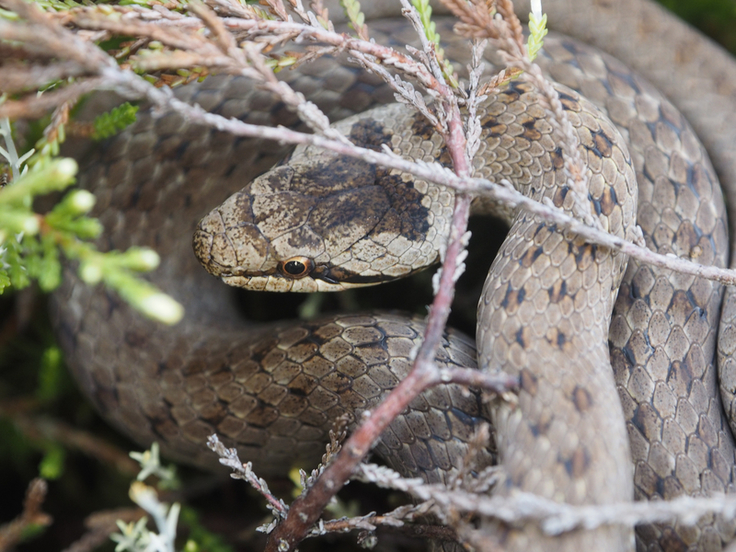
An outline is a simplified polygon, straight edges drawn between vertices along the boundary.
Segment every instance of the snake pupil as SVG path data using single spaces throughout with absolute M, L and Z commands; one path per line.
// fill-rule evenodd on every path
M 296 261 L 288 261 L 284 266 L 285 271 L 290 274 L 295 275 L 299 275 L 305 271 L 305 267 L 303 263 Z

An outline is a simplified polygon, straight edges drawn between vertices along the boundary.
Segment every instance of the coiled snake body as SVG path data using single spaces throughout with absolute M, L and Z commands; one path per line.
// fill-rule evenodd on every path
M 296 461 L 313 462 L 335 417 L 369 408 L 408 370 L 410 353 L 422 326 L 391 315 L 358 315 L 313 321 L 301 326 L 252 327 L 245 338 L 234 322 L 238 315 L 218 281 L 205 278 L 190 252 L 190 230 L 212 205 L 274 163 L 282 150 L 196 128 L 171 114 L 158 119 L 146 118 L 105 146 L 83 175 L 98 187 L 99 207 L 111 246 L 148 245 L 166 254 L 155 280 L 187 306 L 187 320 L 176 329 L 164 329 L 136 317 L 114 297 L 70 282 L 56 296 L 58 328 L 77 378 L 108 418 L 141 441 L 158 440 L 168 454 L 188 462 L 213 463 L 202 444 L 211 432 L 229 438 L 263 474 Z M 478 327 L 481 366 L 500 366 L 522 376 L 518 407 L 493 406 L 500 460 L 508 474 L 505 493 L 517 488 L 569 503 L 602 503 L 647 498 L 732 490 L 734 466 L 734 443 L 722 412 L 712 357 L 721 286 L 630 263 L 610 329 L 612 373 L 606 345 L 607 324 L 624 260 L 520 213 L 492 270 L 499 278 L 486 281 Z M 631 238 L 636 208 L 634 180 L 638 180 L 638 222 L 650 247 L 722 266 L 728 257 L 725 209 L 710 163 L 687 123 L 653 88 L 616 61 L 566 39 L 547 40 L 544 67 L 555 78 L 606 110 L 624 138 L 576 93 L 562 89 L 562 97 L 591 170 L 590 208 L 608 230 Z M 238 194 L 205 220 L 195 239 L 199 255 L 220 274 L 265 251 L 283 256 L 255 263 L 272 275 L 294 273 L 293 259 L 315 262 L 322 282 L 376 280 L 375 259 L 389 272 L 409 272 L 437 256 L 435 247 L 386 238 L 390 221 L 409 237 L 425 229 L 427 210 L 439 225 L 427 241 L 439 241 L 453 204 L 450 192 L 416 183 L 403 188 L 402 176 L 350 164 L 323 166 L 297 151 L 289 163 L 252 184 L 253 200 Z M 570 210 L 574 195 L 555 183 L 561 157 L 534 91 L 516 82 L 483 105 L 484 144 L 476 174 L 514 179 L 529 192 Z M 457 462 L 483 406 L 478 396 L 442 386 L 414 402 L 414 409 L 393 424 L 379 447 L 394 466 L 441 481 Z M 607 40 L 599 26 L 606 17 L 634 18 L 625 31 L 637 33 L 643 24 L 656 21 L 648 40 L 665 24 L 679 41 L 651 49 L 665 60 L 680 43 L 705 50 L 724 75 L 736 72 L 723 55 L 708 44 L 689 45 L 692 33 L 645 2 L 611 8 L 549 2 L 551 25 L 581 25 L 571 33 Z M 403 155 L 441 159 L 441 145 L 410 110 L 395 107 L 342 124 L 347 134 L 374 147 L 386 142 Z M 290 78 L 298 89 L 319 91 L 315 98 L 335 119 L 360 109 L 372 80 L 323 60 Z M 257 122 L 283 122 L 277 102 L 239 80 L 211 79 L 201 86 L 181 91 L 202 106 Z M 547 540 L 532 526 L 517 530 L 495 527 L 496 538 L 512 549 L 630 549 L 630 533 L 614 526 Z M 636 531 L 641 545 L 655 549 L 718 549 L 734 535 L 733 523 L 707 518 L 697 526 L 643 526 Z M 309 171 L 332 186 L 330 201 L 347 213 L 349 196 L 382 200 L 356 224 L 325 213 L 297 185 Z M 359 251 L 338 262 L 303 250 L 283 232 L 291 228 L 327 248 L 368 235 Z M 474 365 L 472 344 L 459 336 L 444 344 L 438 359 L 450 365 Z M 736 182 L 736 165 L 719 137 L 707 144 L 725 182 Z M 292 210 L 278 211 L 271 202 L 276 195 L 294 201 Z M 254 227 L 275 235 L 277 244 L 262 245 Z M 633 39 L 611 41 L 625 58 Z M 347 175 L 367 181 L 364 187 L 344 186 Z M 311 208 L 309 225 L 297 221 L 298 210 Z M 720 92 L 710 80 L 702 93 L 711 98 Z M 392 96 L 380 87 L 369 94 L 373 100 Z M 310 280 L 272 279 L 274 287 Z M 692 84 L 679 74 L 678 93 Z M 242 246 L 230 239 L 236 234 L 251 240 Z M 403 224 L 395 213 L 409 213 Z M 705 119 L 692 110 L 697 125 Z

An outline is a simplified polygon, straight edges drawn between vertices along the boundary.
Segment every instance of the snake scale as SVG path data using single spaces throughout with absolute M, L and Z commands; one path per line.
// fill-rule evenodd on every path
M 143 117 L 128 131 L 103 146 L 81 175 L 82 185 L 94 185 L 108 246 L 151 245 L 165 257 L 153 279 L 187 306 L 187 320 L 172 330 L 140 319 L 113 295 L 68 280 L 53 301 L 59 335 L 77 379 L 107 419 L 142 442 L 157 440 L 171 457 L 202 465 L 214 462 L 202 444 L 213 431 L 239 446 L 242 458 L 254 461 L 256 470 L 267 474 L 295 461 L 315 462 L 335 417 L 368 409 L 405 373 L 422 324 L 392 315 L 354 315 L 313 320 L 300 327 L 284 324 L 243 330 L 225 286 L 205 275 L 191 254 L 191 234 L 208 210 L 274 164 L 286 150 L 198 128 L 169 113 L 159 118 Z M 500 493 L 520 488 L 557 500 L 580 504 L 732 491 L 735 447 L 721 405 L 713 360 L 721 286 L 630 262 L 610 328 L 610 366 L 605 327 L 624 260 L 520 213 L 492 269 L 500 277 L 487 280 L 478 320 L 479 364 L 518 372 L 522 382 L 517 408 L 492 404 L 499 458 L 508 475 Z M 578 91 L 608 114 L 618 131 L 572 90 L 560 89 L 591 171 L 591 209 L 611 231 L 630 236 L 636 204 L 633 181 L 638 180 L 638 222 L 650 247 L 722 266 L 728 258 L 726 212 L 710 162 L 685 119 L 643 79 L 596 50 L 566 38 L 550 37 L 540 64 L 558 83 Z M 648 1 L 551 0 L 544 5 L 552 27 L 609 52 L 654 82 L 682 110 L 703 140 L 728 197 L 736 197 L 736 158 L 731 152 L 736 125 L 736 66 L 726 54 Z M 569 210 L 573 195 L 553 185 L 561 157 L 534 91 L 519 81 L 487 101 L 482 115 L 487 160 L 476 166 L 476 174 L 514 176 L 529 192 Z M 481 398 L 449 386 L 437 388 L 412 403 L 412 411 L 394 422 L 378 448 L 395 467 L 441 481 L 461 456 L 476 420 L 485 414 Z M 370 77 L 323 59 L 285 77 L 336 120 L 393 98 L 389 90 Z M 412 217 L 401 231 L 418 235 L 430 205 L 441 223 L 452 210 L 452 194 L 446 190 L 424 190 L 424 183 L 405 184 L 401 176 L 373 169 L 367 179 L 389 179 L 390 205 L 365 214 L 360 227 L 313 208 L 309 231 L 339 231 L 335 243 L 368 233 L 396 204 Z M 209 109 L 257 123 L 295 124 L 297 118 L 267 94 L 238 79 L 211 78 L 199 86 L 182 88 L 178 94 Z M 385 142 L 404 154 L 441 160 L 441 145 L 418 117 L 401 108 L 343 122 L 346 132 L 374 148 Z M 320 282 L 376 280 L 369 263 L 392 256 L 388 271 L 408 272 L 435 259 L 437 250 L 388 239 L 376 229 L 372 245 L 346 260 L 348 268 L 319 268 Z M 488 523 L 494 537 L 510 550 L 632 549 L 631 533 L 616 526 L 570 533 L 550 540 L 533 527 L 507 528 Z M 696 526 L 649 525 L 636 528 L 638 550 L 718 550 L 734 536 L 734 523 L 707 517 Z M 250 223 L 287 227 L 307 201 L 300 195 L 289 211 L 268 204 L 275 195 L 286 196 L 316 162 L 297 152 L 289 163 L 256 181 Z M 217 235 L 251 232 L 229 218 L 251 200 L 241 193 L 203 223 L 195 242 L 222 267 L 230 254 L 258 253 L 258 241 L 213 251 Z M 475 365 L 473 342 L 450 331 L 437 357 L 444 365 Z M 289 255 L 266 270 L 295 276 L 314 260 L 284 238 L 279 247 Z M 344 175 L 366 179 L 365 172 L 338 160 L 330 169 L 337 197 L 376 192 L 345 185 Z M 370 24 L 376 39 L 412 40 L 409 33 L 389 21 Z M 726 297 L 721 335 L 731 336 L 736 300 Z M 734 375 L 720 380 L 727 412 L 734 409 Z M 722 339 L 717 350 L 728 367 L 735 339 Z M 410 126 L 413 139 L 393 130 L 402 117 Z M 276 222 L 261 216 L 276 211 Z M 428 241 L 441 238 L 441 226 Z

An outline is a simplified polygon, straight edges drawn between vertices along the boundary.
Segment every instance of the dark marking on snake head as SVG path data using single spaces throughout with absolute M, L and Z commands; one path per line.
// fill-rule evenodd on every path
M 532 396 L 536 396 L 538 389 L 538 383 L 537 378 L 529 369 L 525 368 L 520 371 L 521 390 L 522 390 L 528 393 Z
M 313 234 L 330 243 L 347 246 L 374 233 L 399 232 L 409 240 L 423 241 L 429 228 L 429 209 L 421 204 L 422 194 L 416 190 L 412 181 L 406 181 L 399 175 L 371 164 L 342 157 L 336 157 L 324 162 L 306 166 L 294 175 L 291 194 L 295 194 L 292 209 L 305 211 L 304 217 Z M 292 234 L 300 229 L 296 225 Z M 340 251 L 332 251 L 333 257 Z
M 564 460 L 564 465 L 571 478 L 577 478 L 582 477 L 590 466 L 591 460 L 590 453 L 584 445 L 580 445 L 575 449 L 570 458 Z
M 572 396 L 572 401 L 576 408 L 581 414 L 586 412 L 593 404 L 593 399 L 591 395 L 584 387 L 577 386 L 573 389 Z
M 381 151 L 383 145 L 391 145 L 391 138 L 393 134 L 376 121 L 372 119 L 366 118 L 358 121 L 351 127 L 349 136 L 352 142 L 359 146 L 365 147 L 377 151 Z M 424 117 L 417 117 L 422 119 Z
M 526 292 L 523 287 L 517 290 L 509 286 L 507 289 L 506 294 L 504 298 L 501 303 L 501 306 L 510 313 L 514 313 L 517 309 L 520 304 L 524 301 Z
M 308 165 L 302 165 L 296 170 L 292 168 L 293 173 L 288 184 L 289 191 L 298 191 L 305 196 L 316 197 L 326 197 L 340 192 L 363 187 L 373 184 L 375 180 L 376 169 L 374 165 L 345 156 L 332 156 L 326 160 Z
M 376 184 L 380 185 L 387 197 L 392 211 L 397 214 L 401 223 L 400 233 L 411 241 L 423 241 L 430 227 L 429 220 L 430 210 L 422 205 L 422 194 L 416 190 L 412 181 L 406 182 L 399 174 L 391 174 L 387 169 L 377 169 Z M 374 230 L 377 234 L 385 229 L 380 225 Z M 388 221 L 388 216 L 383 219 Z M 396 231 L 395 227 L 391 230 Z
M 565 279 L 558 279 L 548 290 L 549 298 L 551 303 L 556 304 L 560 302 L 563 298 L 567 296 L 567 287 Z
M 543 254 L 543 248 L 540 246 L 527 249 L 518 262 L 521 267 L 527 268 L 531 267 L 534 262 Z

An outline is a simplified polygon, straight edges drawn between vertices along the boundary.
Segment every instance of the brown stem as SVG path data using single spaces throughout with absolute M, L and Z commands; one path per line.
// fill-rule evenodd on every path
M 420 394 L 428 388 L 441 382 L 441 373 L 433 362 L 444 330 L 454 296 L 455 273 L 459 257 L 463 249 L 462 238 L 466 231 L 470 208 L 470 197 L 464 194 L 457 194 L 450 238 L 443 266 L 439 289 L 431 307 L 424 340 L 418 352 L 412 371 L 367 418 L 346 442 L 334 462 L 327 467 L 312 487 L 294 501 L 285 520 L 276 527 L 269 537 L 265 552 L 281 552 L 294 549 L 305 537 L 310 527 L 315 523 L 330 500 L 348 480 L 358 463 L 366 457 L 372 445 L 393 420 Z M 464 148 L 465 143 L 464 136 L 457 133 L 457 129 L 463 130 L 458 109 L 452 114 L 459 118 L 453 128 L 452 120 L 446 142 L 453 158 L 458 157 L 461 171 L 467 171 Z

